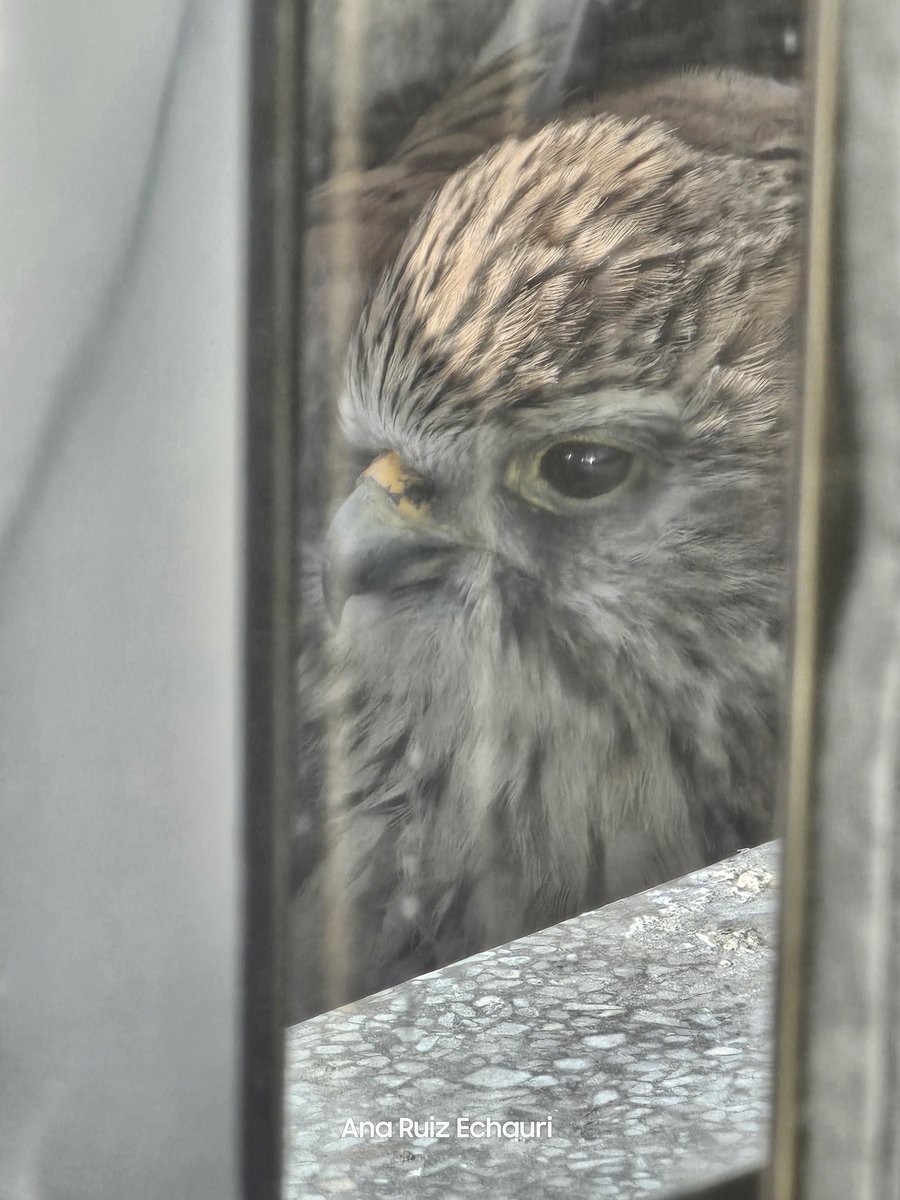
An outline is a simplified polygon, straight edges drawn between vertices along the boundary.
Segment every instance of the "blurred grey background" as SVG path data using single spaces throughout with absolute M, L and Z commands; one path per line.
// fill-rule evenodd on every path
M 9 1 L 0 6 L 0 405 L 0 1196 L 5 1200 L 165 1200 L 236 1197 L 240 860 L 240 716 L 241 450 L 247 9 L 243 0 Z

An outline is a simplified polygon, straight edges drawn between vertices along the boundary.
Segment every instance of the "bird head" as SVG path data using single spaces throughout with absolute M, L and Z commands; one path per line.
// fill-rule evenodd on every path
M 422 214 L 366 307 L 355 342 L 341 416 L 351 446 L 373 460 L 331 530 L 329 588 L 336 613 L 348 596 L 375 593 L 423 606 L 477 603 L 479 586 L 499 587 L 511 621 L 566 623 L 624 637 L 631 626 L 663 635 L 675 620 L 695 624 L 702 639 L 713 625 L 763 614 L 782 563 L 784 446 L 794 374 L 793 313 L 796 260 L 793 196 L 767 164 L 695 151 L 654 122 L 601 117 L 547 127 L 531 138 L 506 142 L 452 178 Z

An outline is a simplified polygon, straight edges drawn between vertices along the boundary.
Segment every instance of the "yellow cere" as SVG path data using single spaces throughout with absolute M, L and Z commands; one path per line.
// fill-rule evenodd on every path
M 416 502 L 407 495 L 409 488 L 422 483 L 421 477 L 408 469 L 396 453 L 390 452 L 377 457 L 364 472 L 362 478 L 370 479 L 387 492 L 401 514 L 407 517 L 423 516 L 428 510 L 428 504 L 424 501 Z

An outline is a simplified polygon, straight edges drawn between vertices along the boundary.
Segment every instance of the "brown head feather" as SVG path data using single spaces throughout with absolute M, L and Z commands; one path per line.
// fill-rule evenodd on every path
M 795 291 L 798 188 L 780 164 L 698 150 L 657 122 L 604 115 L 550 125 L 525 140 L 507 140 L 454 176 L 421 214 L 364 312 L 353 364 L 357 379 L 380 380 L 392 393 L 374 398 L 380 405 L 436 414 L 462 408 L 480 413 L 557 402 L 569 392 L 612 387 L 696 387 L 714 371 L 742 370 L 772 384 L 783 378 Z

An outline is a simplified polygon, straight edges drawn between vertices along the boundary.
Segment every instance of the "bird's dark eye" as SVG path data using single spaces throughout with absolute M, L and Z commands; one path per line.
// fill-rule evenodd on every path
M 573 499 L 591 499 L 612 491 L 625 481 L 630 472 L 634 458 L 630 453 L 608 444 L 576 441 L 558 443 L 547 450 L 540 459 L 539 472 L 541 477 L 560 494 Z

